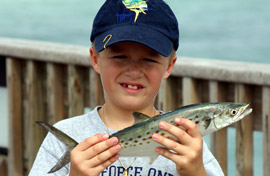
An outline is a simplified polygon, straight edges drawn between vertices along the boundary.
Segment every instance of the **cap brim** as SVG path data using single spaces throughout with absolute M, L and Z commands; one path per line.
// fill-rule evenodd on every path
M 95 37 L 95 50 L 98 52 L 102 51 L 104 48 L 105 43 L 107 48 L 111 45 L 121 42 L 136 42 L 144 45 L 152 49 L 163 56 L 167 57 L 171 54 L 173 47 L 173 43 L 167 36 L 160 32 L 154 29 L 147 27 L 140 26 L 134 25 L 120 25 L 112 28 Z M 108 37 L 104 42 L 104 39 L 109 35 L 113 36 L 110 38 Z

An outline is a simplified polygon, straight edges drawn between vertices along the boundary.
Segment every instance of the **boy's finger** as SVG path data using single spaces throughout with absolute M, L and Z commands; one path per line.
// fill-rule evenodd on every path
M 81 151 L 87 150 L 88 148 L 96 144 L 97 143 L 107 140 L 109 137 L 109 135 L 107 134 L 97 134 L 97 135 L 90 137 L 86 139 L 77 145 L 74 149 L 74 150 Z
M 118 138 L 114 137 L 112 138 L 111 138 L 105 141 L 103 141 L 94 145 L 90 147 L 86 150 L 84 151 L 85 153 L 85 159 L 91 159 L 91 158 L 96 156 L 109 149 L 109 148 L 116 147 L 118 143 Z M 102 159 L 102 155 L 100 159 L 101 161 Z M 112 156 L 111 154 L 110 158 Z
M 201 137 L 201 135 L 198 127 L 195 123 L 190 120 L 183 118 L 176 118 L 175 121 L 176 125 L 179 126 L 183 127 L 189 135 L 195 138 L 200 137 Z
M 178 127 L 165 122 L 160 122 L 159 125 L 160 129 L 161 129 L 168 132 L 169 133 L 178 139 L 181 144 L 188 144 L 191 140 L 192 137 L 184 130 L 183 129 Z
M 118 153 L 121 149 L 121 145 L 119 144 L 114 146 L 113 146 L 107 150 L 106 150 L 103 152 L 99 154 L 94 156 L 94 157 L 89 160 L 89 167 L 93 167 L 91 168 L 98 167 L 99 165 L 103 165 L 104 163 L 105 162 Z
M 112 164 L 119 159 L 119 154 L 118 156 L 117 154 L 113 156 L 101 164 L 99 165 L 95 168 L 98 173 L 101 173 L 103 171 Z
M 179 143 L 173 140 L 167 138 L 158 134 L 159 133 L 155 133 L 154 135 L 153 133 L 152 139 L 156 142 L 160 144 L 166 148 L 170 150 L 172 150 L 178 154 L 180 155 L 184 155 L 188 150 L 188 148 L 186 146 L 182 145 Z

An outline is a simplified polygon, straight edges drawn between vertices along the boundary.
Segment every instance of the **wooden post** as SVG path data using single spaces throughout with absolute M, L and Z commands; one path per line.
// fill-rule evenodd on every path
M 22 176 L 23 174 L 23 139 L 22 116 L 22 94 L 21 89 L 22 91 L 21 76 L 21 65 L 19 60 L 16 60 L 8 57 L 6 61 L 7 75 L 8 100 L 8 104 L 9 130 L 9 141 L 8 168 L 8 172 L 9 176 Z
M 60 120 L 64 119 L 64 90 L 63 79 L 64 81 L 63 69 L 60 65 L 51 63 L 47 63 L 47 91 L 48 111 L 48 123 L 53 124 Z
M 200 93 L 198 90 L 199 90 L 198 85 L 197 85 L 195 80 L 191 78 L 185 77 L 183 79 L 183 90 L 182 94 L 183 98 L 183 105 L 187 105 L 201 102 Z
M 227 173 L 227 128 L 224 128 L 212 134 L 211 135 L 211 150 L 214 155 L 219 163 L 225 175 L 227 175 L 228 171 Z M 211 81 L 209 82 L 210 86 L 209 84 L 210 91 L 209 89 L 210 95 L 210 101 L 213 102 L 221 102 L 226 101 L 225 98 L 227 95 L 225 88 L 221 86 L 218 82 L 214 81 Z
M 267 86 L 263 87 L 263 98 L 262 102 L 263 116 L 263 137 L 263 161 L 264 165 L 263 168 L 263 172 L 264 176 L 270 176 L 270 87 L 265 87 Z
M 8 172 L 7 167 L 6 159 L 1 157 L 0 155 L 0 176 L 8 176 Z
M 84 95 L 83 76 L 82 71 L 77 67 L 73 65 L 69 65 L 68 68 L 68 91 L 69 109 L 69 117 L 71 117 L 83 114 L 84 110 Z
M 95 71 L 93 68 L 90 68 L 89 73 L 90 74 L 89 78 L 90 96 L 90 107 L 92 110 L 95 106 L 99 105 L 103 105 L 104 104 L 104 100 L 103 93 L 102 84 L 100 78 L 100 77 Z
M 182 87 L 181 89 L 180 79 L 176 77 L 169 77 L 169 78 L 163 81 L 161 85 L 161 87 L 159 91 L 157 101 L 158 101 L 157 104 L 158 109 L 162 110 L 166 112 L 173 110 L 177 108 L 180 108 L 181 104 L 180 100 L 182 95 L 181 94 L 180 96 Z
M 44 138 L 46 133 L 40 126 L 35 123 L 37 121 L 46 121 L 46 113 L 45 109 L 44 104 L 46 93 L 44 90 L 44 74 L 46 74 L 35 62 L 30 60 L 26 62 L 25 79 L 25 89 L 23 97 L 24 114 L 23 112 L 24 120 L 24 155 L 25 161 L 24 165 L 25 175 L 27 175 L 30 170 L 35 159 L 35 157 Z
M 237 176 L 252 176 L 253 174 L 253 120 L 252 115 L 248 115 L 250 116 L 246 117 L 242 120 L 236 124 L 236 148 L 237 172 Z M 235 84 L 235 101 L 241 103 L 250 103 L 251 101 L 251 97 L 252 93 L 250 87 L 241 84 L 237 84 L 236 86 Z

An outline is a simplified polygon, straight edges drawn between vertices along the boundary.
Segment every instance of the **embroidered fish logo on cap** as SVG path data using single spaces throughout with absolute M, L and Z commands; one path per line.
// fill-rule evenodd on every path
M 134 22 L 136 22 L 138 17 L 140 13 L 146 14 L 145 10 L 146 12 L 148 9 L 147 1 L 143 0 L 124 0 L 122 1 L 126 8 L 134 12 L 135 12 L 136 16 L 135 14 L 135 18 Z

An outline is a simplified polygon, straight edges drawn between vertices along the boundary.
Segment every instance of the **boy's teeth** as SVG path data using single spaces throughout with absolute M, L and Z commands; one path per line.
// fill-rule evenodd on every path
M 128 85 L 127 87 L 131 89 L 138 89 L 138 86 L 136 86 Z

